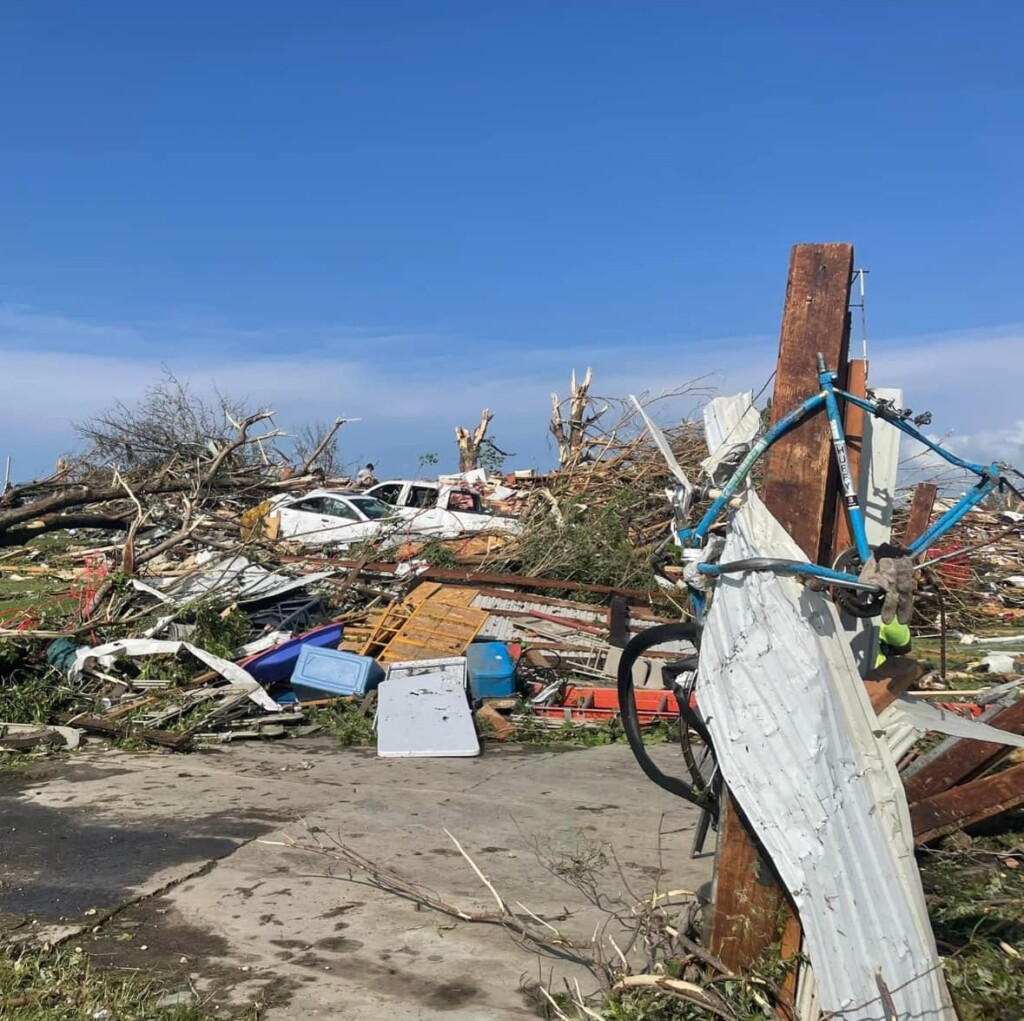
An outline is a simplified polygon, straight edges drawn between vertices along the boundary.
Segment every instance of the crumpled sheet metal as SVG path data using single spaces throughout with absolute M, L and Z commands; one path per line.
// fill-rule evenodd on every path
M 173 655 L 184 649 L 191 653 L 198 660 L 232 683 L 234 692 L 245 694 L 259 706 L 269 712 L 281 712 L 281 707 L 266 692 L 260 684 L 242 667 L 186 642 L 138 638 L 117 640 L 94 648 L 84 647 L 79 649 L 69 672 L 71 681 L 79 680 L 87 663 L 94 661 L 109 669 L 120 654 L 131 658 L 155 655 Z
M 956 1016 L 944 981 L 915 860 L 909 810 L 891 752 L 874 734 L 879 727 L 832 603 L 793 581 L 764 572 L 720 578 L 702 639 L 697 698 L 713 739 L 722 772 L 797 905 L 823 1010 L 841 1013 L 847 1021 L 883 1021 L 888 1015 L 879 993 L 878 978 L 891 993 L 898 1017 L 926 1021 L 954 1021 Z M 798 547 L 752 492 L 734 516 L 722 559 L 735 560 L 757 555 L 804 559 Z
M 186 576 L 152 579 L 148 583 L 132 578 L 133 587 L 171 605 L 181 606 L 214 595 L 224 601 L 253 602 L 283 595 L 328 577 L 335 572 L 328 571 L 294 577 L 272 572 L 242 556 L 213 558 L 199 554 L 196 571 Z
M 892 719 L 908 725 L 914 729 L 916 738 L 930 731 L 957 737 L 993 743 L 998 743 L 1013 747 L 1024 747 L 1024 735 L 1019 735 L 955 713 L 913 698 L 904 697 L 897 700 L 890 706 Z

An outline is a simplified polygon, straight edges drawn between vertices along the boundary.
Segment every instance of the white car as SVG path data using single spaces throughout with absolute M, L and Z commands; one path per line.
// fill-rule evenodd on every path
M 346 545 L 376 539 L 385 538 L 406 528 L 406 522 L 396 513 L 396 509 L 366 494 L 323 490 L 316 490 L 301 496 L 277 497 L 270 513 L 280 515 L 279 537 L 313 545 L 336 544 Z
M 469 532 L 498 531 L 516 534 L 522 529 L 520 523 L 514 519 L 488 513 L 479 492 L 467 486 L 440 485 L 436 482 L 401 480 L 390 480 L 373 486 L 366 490 L 366 494 L 392 506 L 392 510 L 404 519 L 414 535 L 453 538 Z

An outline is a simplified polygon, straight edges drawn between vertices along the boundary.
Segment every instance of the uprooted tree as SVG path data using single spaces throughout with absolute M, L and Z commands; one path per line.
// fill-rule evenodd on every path
M 19 545 L 43 533 L 77 526 L 128 531 L 125 566 L 138 566 L 128 546 L 138 528 L 159 524 L 173 528 L 177 541 L 191 534 L 201 521 L 201 513 L 227 495 L 250 503 L 273 491 L 290 459 L 274 442 L 287 435 L 274 426 L 272 411 L 248 407 L 245 401 L 218 393 L 212 401 L 194 394 L 186 384 L 169 374 L 150 387 L 134 407 L 120 402 L 74 428 L 88 446 L 82 454 L 61 458 L 53 475 L 10 487 L 0 498 L 0 546 Z M 338 420 L 308 443 L 296 476 L 301 478 L 328 448 L 343 420 Z

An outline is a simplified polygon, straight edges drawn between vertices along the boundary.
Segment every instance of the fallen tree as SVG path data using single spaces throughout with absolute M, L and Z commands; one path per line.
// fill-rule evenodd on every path
M 186 521 L 194 528 L 203 512 L 230 498 L 250 503 L 273 493 L 283 485 L 295 486 L 324 460 L 333 465 L 333 444 L 343 418 L 314 432 L 307 430 L 296 453 L 301 460 L 297 470 L 290 468 L 290 456 L 276 444 L 287 435 L 274 426 L 271 410 L 247 408 L 243 401 L 218 394 L 212 403 L 192 393 L 186 384 L 169 375 L 151 387 L 135 407 L 119 403 L 74 428 L 89 445 L 83 454 L 61 458 L 53 475 L 10 487 L 0 497 L 0 547 L 20 545 L 46 532 L 83 527 L 127 532 L 158 523 L 180 531 Z

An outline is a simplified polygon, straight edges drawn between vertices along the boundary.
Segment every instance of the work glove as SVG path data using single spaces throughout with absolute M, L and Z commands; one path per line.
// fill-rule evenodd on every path
M 860 573 L 860 581 L 879 586 L 884 590 L 881 618 L 885 624 L 891 623 L 894 617 L 902 624 L 909 625 L 912 616 L 915 581 L 912 557 L 908 550 L 893 543 L 883 543 L 874 552 Z

